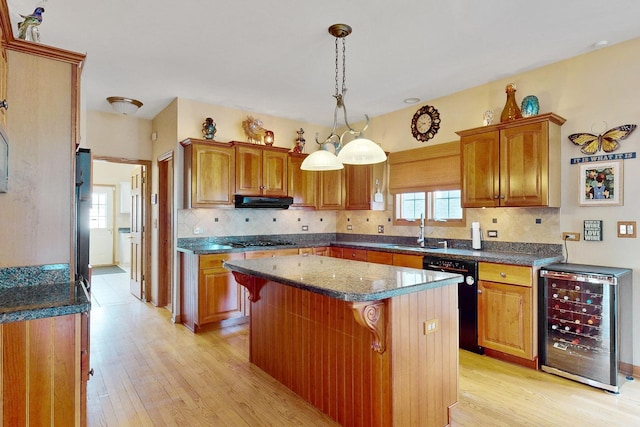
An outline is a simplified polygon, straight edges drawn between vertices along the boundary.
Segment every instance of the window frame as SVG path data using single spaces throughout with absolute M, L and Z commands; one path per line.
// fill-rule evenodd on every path
M 437 220 L 432 217 L 429 210 L 430 206 L 430 200 L 433 198 L 436 191 L 443 191 L 462 190 L 457 186 L 442 186 L 442 188 L 436 188 L 420 189 L 399 193 L 392 194 L 393 198 L 393 225 L 400 226 L 420 226 L 420 218 L 416 218 L 412 221 L 407 219 L 397 218 L 397 213 L 399 206 L 400 195 L 404 194 L 421 192 L 425 193 L 425 202 L 424 211 L 426 214 L 425 225 L 436 227 L 462 227 L 466 226 L 466 209 L 461 206 L 462 212 L 462 219 L 457 219 Z

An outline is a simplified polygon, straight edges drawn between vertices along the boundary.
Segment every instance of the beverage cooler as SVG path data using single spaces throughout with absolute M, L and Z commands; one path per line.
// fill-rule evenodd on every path
M 540 360 L 541 370 L 617 393 L 624 381 L 630 379 L 633 363 L 632 332 L 632 273 L 630 269 L 574 264 L 553 264 L 539 269 L 540 296 L 539 304 L 540 310 Z

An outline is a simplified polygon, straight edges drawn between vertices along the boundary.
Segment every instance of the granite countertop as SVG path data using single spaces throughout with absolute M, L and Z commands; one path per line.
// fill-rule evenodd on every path
M 341 259 L 314 255 L 295 255 L 280 257 L 225 261 L 223 265 L 230 270 L 296 287 L 344 301 L 373 301 L 448 285 L 455 285 L 463 280 L 463 276 L 455 274 Z
M 444 248 L 414 247 L 410 246 L 364 242 L 349 242 L 341 241 L 330 244 L 333 246 L 351 248 L 357 248 L 388 252 L 427 255 L 431 255 L 449 259 L 471 260 L 487 262 L 531 266 L 541 266 L 561 261 L 564 259 L 562 255 L 551 253 L 540 253 L 508 252 L 452 248 L 442 249 Z
M 76 282 L 74 283 L 57 283 L 39 284 L 27 286 L 6 287 L 0 289 L 0 323 L 5 323 L 51 317 L 86 312 L 90 310 L 90 301 L 83 284 Z

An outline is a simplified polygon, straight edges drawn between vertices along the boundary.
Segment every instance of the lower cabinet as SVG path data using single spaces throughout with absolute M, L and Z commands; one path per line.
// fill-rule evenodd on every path
M 83 347 L 83 314 L 70 314 L 68 315 L 0 324 L 1 347 L 0 368 L 0 390 L 2 405 L 0 409 L 0 426 L 50 425 L 81 426 L 86 424 L 86 383 L 89 372 L 82 369 Z
M 537 357 L 537 346 L 535 342 L 534 289 L 534 280 L 531 267 L 488 263 L 480 262 L 478 290 L 479 344 L 485 348 L 530 361 L 535 361 Z
M 181 307 L 180 320 L 190 331 L 197 332 L 204 328 L 227 320 L 234 319 L 242 320 L 246 315 L 248 308 L 246 301 L 244 288 L 237 284 L 231 272 L 222 266 L 223 262 L 230 259 L 244 259 L 244 253 L 232 253 L 201 255 L 186 253 L 180 253 L 181 273 L 180 287 L 181 291 Z

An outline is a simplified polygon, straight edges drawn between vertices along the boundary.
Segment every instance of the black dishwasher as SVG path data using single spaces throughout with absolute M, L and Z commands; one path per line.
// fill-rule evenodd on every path
M 459 346 L 460 348 L 480 354 L 484 354 L 484 347 L 478 346 L 478 293 L 477 262 L 472 260 L 459 260 L 443 258 L 438 256 L 425 256 L 423 260 L 423 269 L 430 270 L 461 274 L 464 276 L 464 281 L 458 284 L 459 338 Z

